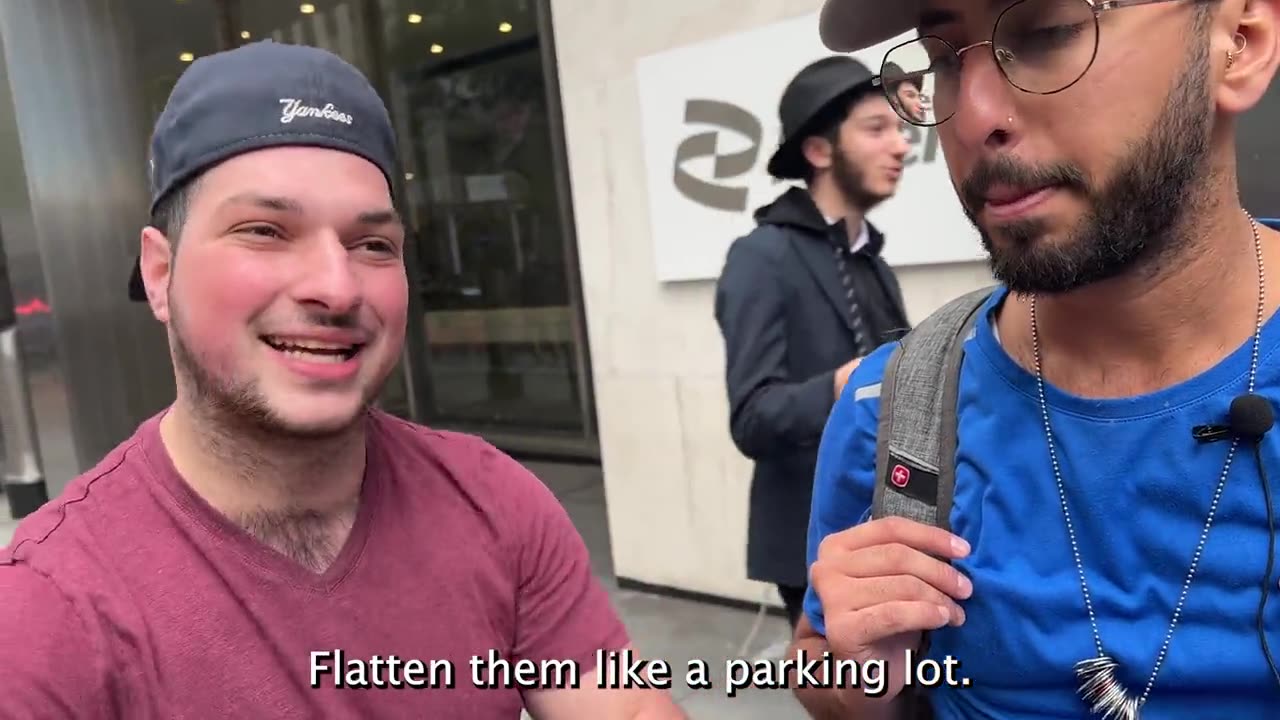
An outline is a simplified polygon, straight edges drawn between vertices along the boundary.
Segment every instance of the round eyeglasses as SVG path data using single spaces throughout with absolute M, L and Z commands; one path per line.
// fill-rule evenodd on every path
M 963 53 L 982 46 L 989 46 L 998 68 L 1009 83 L 1023 92 L 1044 95 L 1060 92 L 1072 86 L 1086 74 L 1096 57 L 1100 32 L 1098 18 L 1102 12 L 1127 7 L 1167 2 L 1173 0 L 1018 0 L 1003 11 L 996 20 L 991 39 L 958 49 L 937 36 L 925 35 L 895 46 L 886 53 L 877 82 L 882 88 L 898 115 L 911 124 L 928 127 L 943 123 L 955 114 L 960 94 L 960 75 Z

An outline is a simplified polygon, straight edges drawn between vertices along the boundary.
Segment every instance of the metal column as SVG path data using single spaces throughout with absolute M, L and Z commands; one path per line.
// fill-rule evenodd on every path
M 135 430 L 137 424 L 173 400 L 173 382 L 165 333 L 145 307 L 128 302 L 126 287 L 148 203 L 146 176 L 146 139 L 151 121 L 141 85 L 146 75 L 137 65 L 137 41 L 124 4 L 111 0 L 3 0 L 0 4 L 0 32 L 30 211 L 33 253 L 9 258 L 15 286 L 31 271 L 42 277 L 56 348 L 57 397 L 50 398 L 47 379 L 28 367 L 51 496 L 57 497 L 73 476 L 88 469 Z
M 34 411 L 18 338 L 17 315 L 5 255 L 0 251 L 0 431 L 4 439 L 4 463 L 2 481 L 13 518 L 19 519 L 29 515 L 49 500 L 41 459 Z M 0 232 L 0 248 L 3 248 L 2 232 Z

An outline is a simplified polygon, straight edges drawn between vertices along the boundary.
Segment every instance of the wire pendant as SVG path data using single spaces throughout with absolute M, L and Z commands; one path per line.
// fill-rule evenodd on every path
M 1129 693 L 1116 676 L 1117 662 L 1106 654 L 1078 662 L 1075 667 L 1076 674 L 1080 681 L 1078 692 L 1090 709 L 1092 713 L 1103 720 L 1138 720 L 1141 701 Z

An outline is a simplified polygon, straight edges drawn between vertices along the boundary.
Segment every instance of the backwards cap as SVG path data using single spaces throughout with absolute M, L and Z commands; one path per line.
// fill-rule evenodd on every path
M 149 160 L 150 212 L 173 189 L 212 166 L 245 152 L 279 146 L 315 146 L 353 153 L 378 166 L 391 187 L 396 160 L 394 133 L 385 104 L 362 73 L 337 55 L 314 47 L 262 41 L 200 58 L 189 67 L 178 80 L 153 130 Z M 131 300 L 147 300 L 139 266 L 136 262 L 129 286 Z

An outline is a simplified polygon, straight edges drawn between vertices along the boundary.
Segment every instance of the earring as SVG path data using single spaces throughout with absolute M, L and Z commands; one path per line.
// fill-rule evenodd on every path
M 1226 68 L 1229 69 L 1233 66 L 1237 56 L 1245 50 L 1247 40 L 1242 34 L 1236 33 L 1235 37 L 1237 50 L 1232 51 L 1228 51 Z

